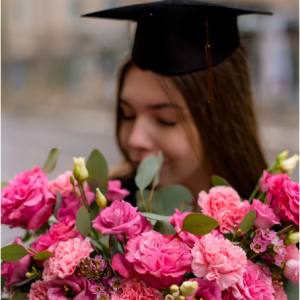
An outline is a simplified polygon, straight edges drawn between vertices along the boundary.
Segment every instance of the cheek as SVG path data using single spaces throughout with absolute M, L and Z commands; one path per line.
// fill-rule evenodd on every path
M 132 128 L 132 127 L 128 122 L 124 122 L 120 124 L 119 137 L 120 143 L 122 148 L 126 151 L 128 151 L 128 141 Z

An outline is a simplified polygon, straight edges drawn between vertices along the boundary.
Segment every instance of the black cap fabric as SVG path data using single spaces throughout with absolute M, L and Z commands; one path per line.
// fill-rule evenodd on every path
M 211 62 L 212 66 L 219 64 L 235 50 L 239 44 L 239 36 L 237 24 L 237 16 L 247 14 L 265 14 L 270 15 L 273 13 L 231 7 L 227 6 L 190 0 L 166 0 L 161 1 L 127 6 L 104 10 L 83 15 L 83 17 L 116 19 L 121 20 L 132 20 L 138 23 L 132 51 L 132 60 L 142 69 L 147 70 L 151 70 L 157 73 L 168 76 L 179 75 L 203 69 L 206 69 L 206 58 L 205 47 L 207 43 L 207 35 L 206 20 L 208 24 L 209 38 L 209 42 L 211 50 Z

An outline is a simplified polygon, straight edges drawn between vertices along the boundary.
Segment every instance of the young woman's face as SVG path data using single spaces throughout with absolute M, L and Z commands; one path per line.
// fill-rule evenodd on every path
M 187 135 L 186 129 L 190 130 L 190 136 L 197 149 L 200 149 L 200 143 L 196 128 L 185 101 L 178 91 L 176 93 L 176 105 L 172 103 L 156 79 L 153 72 L 142 70 L 136 66 L 132 66 L 126 73 L 120 96 L 121 123 L 119 137 L 121 145 L 136 168 L 146 156 L 152 154 L 157 156 L 159 149 L 163 152 L 164 158 L 160 176 L 159 188 L 173 184 L 182 184 L 188 187 L 196 180 L 201 181 L 203 169 L 199 160 L 200 155 L 196 154 Z M 179 108 L 183 114 L 184 118 L 178 113 Z M 176 89 L 172 88 L 172 96 Z

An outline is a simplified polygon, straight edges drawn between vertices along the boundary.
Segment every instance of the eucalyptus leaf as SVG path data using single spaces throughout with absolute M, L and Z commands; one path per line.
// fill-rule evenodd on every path
M 159 168 L 159 164 L 158 161 L 154 155 L 149 155 L 142 161 L 138 167 L 136 176 L 135 177 L 135 182 L 137 186 L 140 190 L 143 190 L 151 183 Z
M 22 239 L 22 241 L 23 243 L 28 241 L 31 237 L 31 234 L 29 230 L 26 230 L 26 234 L 25 235 Z
M 27 295 L 27 293 L 23 293 L 21 294 L 20 294 L 13 298 L 13 300 L 26 300 L 27 298 L 28 293 Z
M 154 220 L 167 220 L 171 218 L 173 216 L 164 216 L 152 213 L 148 213 L 142 212 L 142 215 L 146 218 Z
M 244 233 L 245 234 L 250 230 L 253 225 L 255 221 L 256 216 L 256 212 L 253 210 L 251 210 L 245 217 L 241 223 L 240 226 L 240 228 Z
M 91 223 L 89 214 L 85 207 L 81 207 L 81 208 L 77 214 L 76 219 L 76 227 L 83 237 L 87 237 L 88 236 L 91 229 Z
M 163 155 L 162 151 L 159 151 L 158 153 L 158 157 L 157 159 L 159 167 L 154 178 L 153 184 L 155 188 L 158 185 L 160 176 L 160 172 L 163 162 Z
M 224 178 L 214 175 L 212 176 L 211 177 L 211 181 L 213 185 L 214 186 L 230 186 L 230 185 Z
M 157 221 L 153 229 L 153 230 L 162 234 L 172 235 L 176 234 L 176 232 L 173 225 L 168 221 L 164 220 L 159 220 L 161 221 Z
M 55 217 L 57 216 L 57 212 L 61 205 L 62 201 L 62 199 L 63 199 L 61 194 L 57 188 L 56 192 L 57 191 L 56 199 L 56 203 L 54 208 L 54 212 L 53 213 Z
M 38 253 L 34 256 L 35 261 L 36 260 L 45 260 L 52 256 L 52 252 L 48 251 L 42 251 Z
M 34 279 L 34 277 L 31 277 L 27 278 L 21 281 L 16 283 L 12 283 L 11 286 L 17 286 L 15 287 L 21 286 L 28 283 L 29 282 L 33 281 Z
M 61 152 L 62 148 L 52 148 L 50 152 L 47 159 L 45 164 L 43 168 L 43 171 L 47 174 L 51 173 L 55 168 L 56 166 L 57 161 Z
M 182 224 L 182 231 L 185 231 L 191 233 L 195 235 L 201 236 L 209 233 L 219 225 L 218 221 L 212 218 L 200 213 L 192 213 L 188 215 L 187 215 L 184 220 Z
M 1 260 L 7 261 L 10 262 L 14 262 L 18 261 L 24 257 L 29 254 L 27 250 L 22 246 L 18 244 L 14 244 L 12 245 L 6 246 L 1 249 Z
M 277 236 L 281 236 L 280 235 L 284 234 L 292 229 L 295 225 L 293 224 L 290 225 L 284 228 L 278 232 L 277 231 Z
M 93 202 L 90 207 L 91 211 L 91 217 L 92 221 L 97 217 L 99 216 L 100 211 L 99 206 L 95 203 L 97 202 Z
M 86 167 L 89 173 L 89 177 L 87 180 L 89 186 L 93 193 L 97 192 L 96 191 L 96 188 L 99 188 L 102 194 L 104 195 L 107 193 L 108 189 L 108 165 L 106 160 L 100 151 L 96 149 L 94 149 L 88 159 L 86 165 Z
M 123 254 L 123 253 L 120 248 L 119 246 L 119 242 L 116 237 L 115 235 L 110 235 L 109 240 L 109 247 L 110 259 L 112 260 L 115 254 Z
M 2 182 L 1 185 L 1 189 L 6 187 L 8 183 L 6 182 Z
M 145 208 L 142 202 L 141 193 L 140 195 L 140 190 L 137 190 L 135 195 L 136 197 L 138 210 L 142 212 L 145 212 Z M 142 192 L 145 202 L 148 203 L 148 200 L 150 196 L 150 190 L 146 189 L 147 190 L 143 190 Z M 153 202 L 153 197 L 152 200 Z M 152 208 L 153 210 L 153 207 Z

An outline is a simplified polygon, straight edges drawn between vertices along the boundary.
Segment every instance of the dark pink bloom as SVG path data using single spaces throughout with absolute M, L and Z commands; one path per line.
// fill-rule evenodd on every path
M 93 227 L 101 233 L 104 234 L 116 235 L 117 239 L 122 242 L 126 242 L 125 241 L 123 234 L 126 234 L 127 239 L 129 239 L 136 234 L 149 231 L 153 226 L 144 218 L 140 212 L 137 212 L 137 207 L 134 208 L 130 203 L 123 201 L 114 201 L 111 206 L 108 207 L 101 211 L 98 217 L 93 221 Z
M 3 263 L 1 272 L 2 276 L 6 277 L 7 278 L 5 284 L 6 287 L 13 283 L 16 283 L 21 281 L 26 278 L 25 277 L 26 272 L 29 271 L 29 268 L 31 264 L 31 259 L 30 255 L 26 255 L 26 256 L 19 260 L 20 261 L 12 262 L 8 262 L 4 261 Z M 13 244 L 17 244 L 21 245 L 25 248 L 26 248 L 23 244 L 20 237 L 17 237 Z
M 273 287 L 275 291 L 274 300 L 288 300 L 287 294 L 285 292 L 282 286 L 277 285 L 273 285 Z
M 33 171 L 30 170 L 22 172 L 15 176 L 14 179 L 8 182 L 8 186 L 1 190 L 1 206 L 2 218 L 1 223 L 9 225 L 13 227 L 23 227 L 27 229 L 37 229 L 47 222 L 53 211 L 53 207 L 56 201 L 54 195 L 49 192 L 47 188 L 47 176 L 40 167 L 33 167 Z
M 175 230 L 177 233 L 182 232 L 179 234 L 179 238 L 181 238 L 188 246 L 193 247 L 196 241 L 197 242 L 201 237 L 202 236 L 197 236 L 193 234 L 186 232 L 185 231 L 181 232 L 182 226 L 182 224 L 186 216 L 190 214 L 189 212 L 185 212 L 181 214 L 181 212 L 177 209 L 175 209 L 175 214 L 173 214 L 171 219 L 168 220 L 171 224 L 175 226 Z
M 121 189 L 121 181 L 117 180 L 109 180 L 108 185 L 108 191 L 105 196 L 108 202 L 111 202 L 117 200 L 119 201 L 125 198 L 125 197 L 131 193 L 125 189 Z
M 47 294 L 46 283 L 40 280 L 37 281 L 31 284 L 30 292 L 27 297 L 28 297 L 28 300 L 49 300 Z
M 219 286 L 218 286 L 216 282 L 210 281 L 204 279 L 196 278 L 192 278 L 192 279 L 187 280 L 192 282 L 196 281 L 198 283 L 198 287 L 194 295 L 185 297 L 188 300 L 192 300 L 196 298 L 197 296 L 197 299 L 203 299 L 218 300 L 222 300 L 221 295 L 221 290 Z
M 269 184 L 269 180 L 272 176 L 271 174 L 264 170 L 263 173 L 263 175 L 261 179 L 260 178 L 259 189 L 262 193 L 267 193 L 269 189 L 270 185 Z

